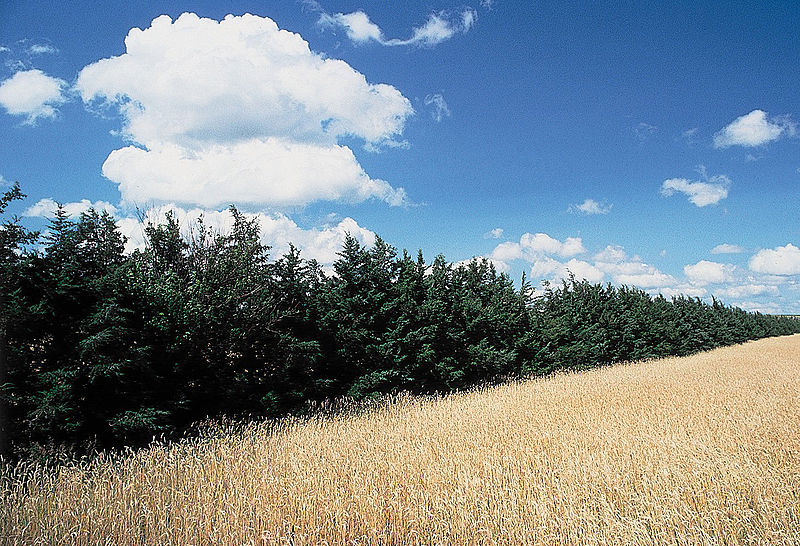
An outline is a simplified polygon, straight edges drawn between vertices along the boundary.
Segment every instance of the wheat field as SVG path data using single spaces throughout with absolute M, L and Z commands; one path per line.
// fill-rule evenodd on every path
M 800 544 L 800 335 L 756 341 L 689 357 L 629 364 L 521 382 L 439 398 L 399 398 L 362 413 L 226 428 L 200 439 L 50 469 L 28 462 L 3 471 L 0 507 L 0 539 L 6 544 L 118 544 L 122 545 L 233 544 L 340 545 L 381 544 Z

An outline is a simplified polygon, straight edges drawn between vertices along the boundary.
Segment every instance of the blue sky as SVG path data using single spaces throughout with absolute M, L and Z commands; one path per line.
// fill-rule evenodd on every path
M 634 285 L 653 293 L 711 297 L 751 310 L 800 314 L 800 149 L 798 76 L 800 4 L 793 2 L 592 3 L 430 0 L 419 4 L 391 1 L 264 1 L 64 3 L 6 0 L 0 12 L 0 185 L 18 181 L 29 198 L 14 209 L 30 227 L 43 228 L 57 201 L 76 214 L 91 205 L 112 211 L 133 248 L 142 243 L 137 208 L 154 218 L 174 208 L 187 227 L 199 213 L 220 230 L 229 225 L 228 203 L 259 217 L 265 239 L 279 255 L 291 240 L 310 258 L 331 263 L 346 231 L 368 245 L 377 233 L 395 246 L 457 261 L 484 255 L 514 278 L 558 280 L 570 271 L 590 281 Z

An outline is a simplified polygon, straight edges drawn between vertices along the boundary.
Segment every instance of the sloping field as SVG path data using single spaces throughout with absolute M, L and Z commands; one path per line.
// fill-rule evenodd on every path
M 402 399 L 365 415 L 289 422 L 272 431 L 266 426 L 254 426 L 181 445 L 155 447 L 128 457 L 50 471 L 28 465 L 6 472 L 0 515 L 0 537 L 6 543 L 51 544 L 800 544 L 800 335 L 757 341 L 691 357 L 625 365 L 502 386 L 479 392 L 429 400 Z

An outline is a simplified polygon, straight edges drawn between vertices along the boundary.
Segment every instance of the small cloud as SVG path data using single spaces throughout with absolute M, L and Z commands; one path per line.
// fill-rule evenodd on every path
M 475 24 L 477 17 L 477 12 L 471 8 L 466 8 L 454 15 L 445 11 L 431 14 L 425 24 L 412 30 L 412 36 L 407 39 L 386 39 L 380 27 L 371 21 L 368 15 L 362 11 L 347 13 L 327 14 L 316 2 L 306 4 L 316 11 L 321 11 L 318 23 L 322 26 L 344 28 L 349 39 L 357 44 L 373 41 L 385 46 L 407 46 L 432 47 L 451 38 L 457 34 L 468 32 Z
M 424 103 L 425 105 L 431 108 L 431 114 L 434 120 L 440 123 L 444 117 L 451 117 L 451 112 L 442 94 L 433 94 L 425 96 Z
M 663 288 L 675 285 L 676 279 L 670 275 L 661 272 L 655 268 L 652 268 L 652 271 L 646 271 L 632 274 L 622 273 L 615 275 L 614 279 L 616 283 L 628 286 L 636 286 L 642 288 Z M 645 263 L 644 266 L 650 268 Z
M 743 248 L 737 245 L 724 243 L 719 245 L 718 245 L 711 249 L 711 254 L 733 254 L 745 252 Z
M 663 273 L 657 268 L 641 261 L 638 256 L 634 256 L 629 260 L 622 246 L 610 245 L 594 257 L 596 267 L 611 277 L 614 283 L 620 285 L 637 286 L 643 288 L 662 288 L 675 285 L 677 281 L 670 275 Z
M 591 283 L 597 283 L 602 281 L 605 276 L 604 272 L 588 262 L 582 260 L 572 259 L 567 262 L 563 263 L 548 257 L 545 257 L 534 262 L 531 268 L 531 274 L 532 278 L 538 278 L 551 277 L 552 282 L 559 282 L 563 279 L 567 279 L 571 274 L 578 280 L 585 280 Z
M 507 241 L 499 244 L 487 258 L 501 267 L 504 272 L 508 270 L 508 263 L 517 260 L 523 260 L 534 264 L 539 263 L 546 263 L 550 256 L 556 255 L 566 259 L 586 252 L 581 239 L 577 237 L 568 237 L 562 242 L 544 233 L 524 233 L 518 242 Z M 502 234 L 502 230 L 493 230 L 488 234 L 497 233 Z
M 14 72 L 19 72 L 24 71 L 28 69 L 27 65 L 21 60 L 17 59 L 8 59 L 4 64 L 9 71 Z
M 477 19 L 477 14 L 474 10 L 470 9 L 466 9 L 461 12 L 461 24 L 460 31 L 465 33 L 471 29 L 474 25 Z
M 681 138 L 687 142 L 687 144 L 692 145 L 695 143 L 695 137 L 698 132 L 699 128 L 695 127 L 686 130 L 681 133 Z
M 480 3 L 481 6 L 489 10 L 493 9 L 494 1 L 495 0 L 481 0 Z
M 793 136 L 796 131 L 796 125 L 786 116 L 773 117 L 770 121 L 766 112 L 758 109 L 738 118 L 714 135 L 714 148 L 724 148 L 736 145 L 750 147 L 756 147 L 766 144 L 784 136 Z
M 345 28 L 348 38 L 356 44 L 364 43 L 373 40 L 379 43 L 383 43 L 383 35 L 381 29 L 369 19 L 369 17 L 364 11 L 358 11 L 346 14 L 339 13 L 332 15 L 323 12 L 320 17 L 319 23 L 324 26 L 337 26 Z
M 609 205 L 595 201 L 595 200 L 587 198 L 583 203 L 569 206 L 568 212 L 577 213 L 581 213 L 587 215 L 594 215 L 607 214 L 611 209 L 613 205 Z
M 387 41 L 384 45 L 415 45 L 425 47 L 432 47 L 451 38 L 456 34 L 468 32 L 474 24 L 477 16 L 474 10 L 467 8 L 455 17 L 449 17 L 446 12 L 441 12 L 431 15 L 424 25 L 413 29 L 412 37 L 406 40 L 398 40 L 396 39 Z
M 553 238 L 543 233 L 537 233 L 533 235 L 529 233 L 525 233 L 520 240 L 520 244 L 524 250 L 528 250 L 533 253 L 537 253 L 556 254 L 563 257 L 569 257 L 581 254 L 587 252 L 580 237 L 567 237 L 563 242 Z
M 745 156 L 745 161 L 748 162 L 755 162 L 761 160 L 764 156 L 760 154 L 756 155 L 751 153 L 747 153 Z
M 498 239 L 502 237 L 504 231 L 503 229 L 498 227 L 499 228 L 495 228 L 488 232 L 483 234 L 483 238 L 486 239 L 492 238 L 493 239 Z
M 8 47 L 2 46 L 0 46 L 0 53 L 10 52 L 11 51 Z
M 616 245 L 608 245 L 605 249 L 594 256 L 594 261 L 603 263 L 612 264 L 621 263 L 627 259 L 627 254 L 622 246 Z
M 32 44 L 28 49 L 28 53 L 32 55 L 51 54 L 55 54 L 59 51 L 54 47 L 48 44 Z
M 105 201 L 100 201 L 92 202 L 86 199 L 77 202 L 63 203 L 61 205 L 66 213 L 71 217 L 76 217 L 92 208 L 98 211 L 105 211 L 114 216 L 117 212 L 117 207 Z M 44 198 L 25 210 L 21 215 L 29 217 L 38 217 L 49 218 L 54 217 L 60 203 L 50 198 Z
M 10 78 L 0 83 L 0 104 L 9 114 L 26 116 L 25 124 L 34 125 L 39 118 L 52 118 L 56 116 L 58 106 L 67 101 L 63 93 L 68 84 L 63 80 L 48 76 L 39 70 L 18 71 Z
M 778 295 L 779 291 L 777 286 L 761 284 L 745 284 L 739 285 L 729 286 L 723 289 L 715 290 L 715 294 L 727 298 L 737 298 L 750 297 L 764 295 Z
M 684 272 L 691 282 L 701 286 L 712 283 L 718 284 L 731 280 L 731 266 L 706 260 L 702 260 L 695 264 L 684 266 Z
M 659 256 L 662 258 L 666 257 L 667 253 L 667 251 L 666 249 L 662 249 L 659 253 Z
M 784 312 L 779 304 L 770 302 L 770 303 L 751 301 L 740 301 L 735 303 L 736 306 L 744 310 L 751 312 L 758 312 L 764 314 L 780 314 Z
M 698 286 L 684 283 L 671 286 L 661 287 L 651 291 L 651 294 L 659 294 L 666 298 L 669 298 L 679 296 L 686 296 L 694 298 L 701 298 L 707 296 L 707 291 L 705 288 Z
M 699 171 L 703 180 L 699 181 L 693 181 L 683 178 L 674 178 L 665 180 L 662 184 L 661 191 L 662 196 L 668 197 L 672 195 L 676 192 L 681 192 L 688 196 L 690 201 L 698 207 L 702 207 L 718 203 L 728 196 L 728 191 L 732 181 L 725 175 L 716 175 L 709 178 L 706 174 L 705 168 L 701 166 Z
M 644 122 L 640 122 L 639 124 L 632 128 L 632 130 L 637 139 L 643 142 L 653 135 L 658 131 L 658 127 Z
M 749 259 L 749 267 L 752 271 L 772 275 L 800 275 L 800 248 L 799 248 L 790 243 L 785 246 L 772 249 L 762 249 Z

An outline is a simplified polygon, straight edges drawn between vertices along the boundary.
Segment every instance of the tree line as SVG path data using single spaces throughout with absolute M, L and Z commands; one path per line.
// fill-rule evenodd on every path
M 455 266 L 439 254 L 428 264 L 421 253 L 399 252 L 379 237 L 370 248 L 348 235 L 330 273 L 292 247 L 285 255 L 273 259 L 261 241 L 258 223 L 232 207 L 233 227 L 228 233 L 217 233 L 199 220 L 190 237 L 182 236 L 178 219 L 168 214 L 164 223 L 144 226 L 146 248 L 125 254 L 123 237 L 111 215 L 92 210 L 72 219 L 59 207 L 44 236 L 27 231 L 16 218 L 3 220 L 0 232 L 0 454 L 15 456 L 145 445 L 155 436 L 175 437 L 205 418 L 262 418 L 306 411 L 314 403 L 349 398 L 358 400 L 395 392 L 444 393 L 494 381 L 670 355 L 683 355 L 758 338 L 800 332 L 800 320 L 745 312 L 714 300 L 710 305 L 696 298 L 652 296 L 634 287 L 593 284 L 573 278 L 536 290 L 523 278 L 520 288 L 483 258 Z M 0 197 L 0 218 L 12 201 L 24 198 L 17 184 Z

